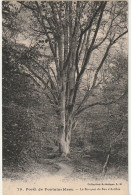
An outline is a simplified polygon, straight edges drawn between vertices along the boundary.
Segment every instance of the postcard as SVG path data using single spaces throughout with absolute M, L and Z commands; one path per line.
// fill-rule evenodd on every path
M 128 78 L 128 1 L 122 1 L 57 1 L 53 1 L 3 1 L 2 4 L 2 108 L 2 144 L 3 154 L 2 158 L 3 166 L 2 191 L 4 195 L 57 195 L 61 194 L 96 195 L 128 195 Z

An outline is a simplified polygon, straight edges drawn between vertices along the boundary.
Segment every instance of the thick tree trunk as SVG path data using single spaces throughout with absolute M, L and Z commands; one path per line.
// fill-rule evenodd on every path
M 59 149 L 60 155 L 64 156 L 68 156 L 66 155 L 70 154 L 70 146 L 71 136 L 71 132 L 69 132 L 66 134 L 65 132 L 61 132 L 59 139 Z
M 68 123 L 70 122 L 68 120 L 65 125 L 65 128 L 60 129 L 59 134 L 59 149 L 60 155 L 65 156 L 69 155 L 70 153 L 70 147 L 71 137 L 72 127 L 72 123 Z
M 69 4 L 71 5 L 66 4 L 66 8 L 65 13 L 66 14 L 65 21 L 66 24 L 61 32 L 61 35 L 58 43 L 58 47 L 59 65 L 61 72 L 59 82 L 60 95 L 59 98 L 60 98 L 59 105 L 60 117 L 59 136 L 59 151 L 61 155 L 66 156 L 70 153 L 70 149 L 71 133 L 73 125 L 73 119 L 72 115 L 73 111 L 72 101 L 73 97 L 73 91 L 75 83 L 75 66 L 76 46 L 77 42 L 76 33 L 74 39 L 72 36 L 72 3 Z M 71 48 L 69 62 L 66 67 L 65 69 L 64 65 L 64 62 L 66 62 L 69 51 L 69 48 Z

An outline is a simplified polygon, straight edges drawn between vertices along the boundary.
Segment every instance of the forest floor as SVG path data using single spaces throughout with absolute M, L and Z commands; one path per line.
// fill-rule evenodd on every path
M 31 179 L 39 180 L 42 176 L 43 179 L 45 177 L 54 178 L 56 177 L 63 181 L 74 180 L 83 180 L 94 179 L 96 180 L 106 178 L 110 178 L 108 179 L 115 178 L 121 178 L 125 180 L 127 180 L 127 173 L 124 166 L 123 171 L 121 167 L 109 167 L 105 175 L 102 174 L 102 167 L 101 163 L 89 157 L 85 159 L 78 160 L 76 159 L 66 158 L 56 157 L 58 158 L 50 159 L 39 159 L 39 163 L 33 160 L 28 163 L 25 164 L 24 167 L 18 166 L 18 168 L 9 166 L 7 167 L 3 167 L 3 177 L 5 180 L 8 179 L 13 181 L 18 180 L 22 180 L 20 181 L 26 182 Z
M 97 183 L 101 183 L 104 181 L 114 182 L 118 181 L 120 183 L 122 180 L 123 184 L 127 183 L 127 177 L 126 173 L 118 172 L 118 169 L 112 168 L 110 168 L 107 172 L 105 176 L 102 175 L 101 170 L 101 165 L 96 162 L 92 159 L 89 158 L 85 160 L 82 160 L 83 164 L 79 164 L 81 163 L 75 159 L 75 161 L 71 161 L 73 160 L 69 158 L 60 158 L 59 156 L 59 158 L 39 160 L 39 163 L 35 161 L 32 160 L 30 163 L 25 165 L 23 170 L 22 167 L 17 168 L 19 169 L 8 167 L 4 167 L 3 170 L 3 195 L 8 195 L 10 194 L 15 195 L 19 194 L 24 195 L 28 194 L 27 195 L 31 194 L 36 195 L 36 191 L 40 191 L 39 190 L 40 187 L 42 192 L 43 191 L 47 188 L 48 189 L 59 188 L 68 188 L 70 189 L 78 187 L 87 186 L 87 183 L 92 182 Z M 54 195 L 58 193 L 53 193 Z

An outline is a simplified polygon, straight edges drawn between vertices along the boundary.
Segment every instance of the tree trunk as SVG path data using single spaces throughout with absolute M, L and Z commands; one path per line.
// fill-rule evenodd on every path
M 105 175 L 107 170 L 108 165 L 110 157 L 111 149 L 111 145 L 109 151 L 110 152 L 108 152 L 105 163 L 104 164 L 102 174 Z
M 69 120 L 67 122 L 66 120 L 65 127 L 65 128 L 60 129 L 59 134 L 59 149 L 60 155 L 65 156 L 69 155 L 70 153 L 70 146 L 71 138 L 71 134 L 73 127 L 72 122 L 73 121 Z
M 70 146 L 71 136 L 71 132 L 68 132 L 66 135 L 66 133 L 62 131 L 59 137 L 59 149 L 60 155 L 64 156 L 68 156 L 66 155 L 70 154 Z

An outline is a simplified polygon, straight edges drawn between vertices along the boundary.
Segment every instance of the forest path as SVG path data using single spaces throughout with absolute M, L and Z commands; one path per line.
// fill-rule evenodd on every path
M 79 172 L 77 173 L 75 169 L 75 168 L 71 162 L 67 160 L 55 159 L 47 159 L 40 163 L 32 162 L 30 166 L 28 165 L 27 169 L 23 172 L 22 171 L 18 172 L 9 170 L 6 169 L 6 174 L 4 179 L 3 180 L 3 195 L 17 195 L 21 194 L 22 195 L 26 195 L 47 194 L 57 195 L 58 191 L 53 190 L 56 189 L 76 189 L 71 193 L 75 195 L 77 189 L 77 194 L 81 195 L 81 191 L 78 191 L 79 186 L 83 187 L 87 186 L 87 183 L 92 181 L 93 182 L 99 181 L 100 183 L 100 178 L 99 176 L 99 180 L 94 180 L 89 173 L 89 172 L 84 174 Z M 63 193 L 66 194 L 70 194 L 68 190 Z M 86 191 L 84 195 L 88 194 L 87 193 Z
M 6 170 L 6 174 L 4 178 L 3 179 L 3 189 L 4 187 L 3 195 L 8 195 L 13 194 L 11 195 L 16 195 L 20 193 L 22 195 L 29 195 L 30 193 L 34 195 L 35 195 L 37 190 L 38 192 L 40 187 L 42 189 L 40 194 L 47 189 L 62 188 L 70 187 L 70 181 L 71 181 L 73 177 L 74 169 L 70 162 L 61 160 L 59 161 L 52 159 L 53 160 L 47 159 L 43 163 L 39 164 L 40 163 L 33 162 L 32 165 L 25 170 L 25 172 L 15 172 L 17 171 L 11 172 L 11 170 Z M 56 195 L 58 193 L 56 192 L 52 192 L 53 195 L 55 194 Z M 8 189 L 5 187 L 8 186 Z M 7 190 L 10 189 L 9 191 Z
M 13 181 L 17 180 L 21 181 L 26 182 L 33 180 L 38 180 L 41 178 L 56 178 L 56 177 L 63 180 L 65 178 L 70 178 L 72 177 L 74 172 L 75 172 L 74 168 L 71 162 L 67 160 L 59 159 L 45 159 L 39 163 L 35 162 L 35 161 L 30 162 L 30 164 L 27 164 L 21 171 L 21 169 L 17 171 L 15 168 L 11 169 L 12 168 L 4 168 L 3 173 L 4 173 L 3 178 L 4 176 L 4 180 L 8 180 L 8 179 Z
M 59 162 L 55 164 L 58 165 L 60 168 L 58 172 L 57 171 L 56 175 L 61 175 L 65 177 L 70 176 L 73 174 L 74 168 L 70 165 L 65 162 Z

